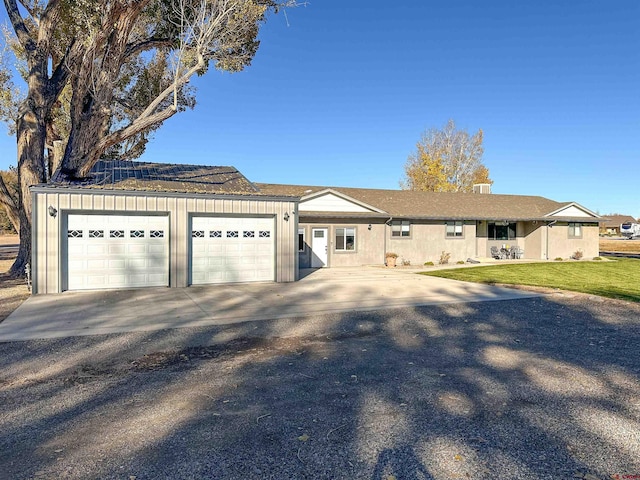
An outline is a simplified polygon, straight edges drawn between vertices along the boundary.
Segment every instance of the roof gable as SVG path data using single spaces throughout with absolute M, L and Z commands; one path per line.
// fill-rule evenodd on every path
M 565 217 L 578 218 L 582 217 L 587 218 L 601 218 L 600 216 L 576 203 L 570 203 L 548 214 L 548 216 L 553 217 Z
M 330 212 L 353 213 L 384 213 L 382 210 L 355 199 L 332 189 L 327 189 L 312 193 L 302 198 L 299 205 L 299 211 L 304 212 Z

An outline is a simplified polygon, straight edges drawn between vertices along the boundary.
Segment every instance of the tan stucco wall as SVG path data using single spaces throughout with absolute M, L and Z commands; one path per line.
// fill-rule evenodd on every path
M 570 258 L 577 250 L 581 250 L 585 259 L 591 259 L 599 255 L 599 230 L 596 224 L 592 226 L 582 225 L 582 238 L 569 238 L 569 231 L 567 222 L 558 223 L 548 230 L 549 238 L 549 259 L 552 260 L 559 257 L 565 259 Z
M 546 259 L 546 224 L 539 222 L 517 222 L 516 230 L 517 238 L 509 240 L 491 240 L 487 238 L 487 220 L 480 223 L 473 221 L 465 222 L 462 238 L 446 238 L 445 221 L 412 221 L 411 226 L 411 236 L 403 238 L 391 237 L 391 229 L 384 224 L 384 220 L 371 219 L 372 229 L 368 230 L 368 221 L 360 219 L 345 219 L 329 218 L 320 220 L 302 216 L 300 226 L 304 228 L 307 245 L 300 255 L 300 267 L 309 267 L 310 239 L 311 227 L 324 227 L 328 229 L 329 238 L 328 267 L 384 264 L 384 252 L 389 251 L 399 254 L 398 263 L 407 260 L 413 265 L 423 265 L 427 260 L 437 264 L 443 251 L 451 254 L 450 263 L 477 257 L 489 257 L 491 246 L 501 247 L 504 243 L 511 247 L 516 245 L 524 250 L 523 258 L 537 260 Z M 559 257 L 568 258 L 578 249 L 582 249 L 585 258 L 591 258 L 598 255 L 598 227 L 583 226 L 583 239 L 569 239 L 567 222 L 563 224 L 558 223 L 550 229 L 549 246 L 549 258 Z M 356 226 L 356 250 L 352 252 L 336 252 L 334 247 L 335 227 Z
M 450 253 L 449 263 L 453 263 L 477 256 L 476 249 L 476 229 L 475 222 L 466 222 L 463 227 L 463 237 L 446 238 L 446 226 L 444 221 L 435 221 L 431 222 L 417 222 L 411 224 L 411 236 L 407 238 L 389 238 L 388 249 L 399 255 L 399 262 L 403 259 L 410 261 L 412 265 L 422 265 L 426 262 L 430 261 L 436 264 L 439 263 L 442 252 Z
M 169 275 L 171 287 L 187 287 L 189 280 L 190 217 L 194 214 L 253 215 L 274 216 L 276 232 L 275 244 L 276 256 L 275 274 L 277 282 L 291 282 L 297 279 L 298 266 L 295 246 L 297 238 L 297 217 L 291 214 L 297 209 L 297 202 L 252 197 L 212 196 L 191 197 L 158 193 L 139 194 L 128 192 L 109 192 L 69 193 L 53 190 L 34 193 L 34 245 L 32 257 L 34 293 L 56 293 L 62 291 L 64 265 L 62 255 L 63 239 L 61 233 L 68 214 L 77 213 L 117 213 L 121 214 L 147 212 L 167 214 L 169 218 L 170 242 Z M 55 218 L 47 214 L 48 206 L 52 206 L 59 212 Z M 290 220 L 284 221 L 284 212 L 289 212 Z
M 310 257 L 312 241 L 311 228 L 328 228 L 328 267 L 360 266 L 384 263 L 384 249 L 385 233 L 387 228 L 382 219 L 373 219 L 364 223 L 358 223 L 348 219 L 310 219 L 303 216 L 300 220 L 299 228 L 305 228 L 305 251 L 300 253 L 300 268 L 310 268 Z M 343 227 L 356 227 L 356 250 L 352 252 L 341 252 L 335 250 L 335 229 Z M 367 227 L 371 223 L 371 230 Z
M 546 259 L 546 250 L 542 248 L 545 237 L 544 226 L 537 222 L 535 224 L 532 222 L 526 222 L 523 227 L 525 236 L 524 241 L 524 251 L 525 249 L 524 257 L 530 259 Z
M 307 268 L 311 242 L 311 228 L 326 227 L 329 232 L 328 267 L 336 267 L 384 264 L 386 251 L 399 254 L 398 264 L 404 259 L 415 265 L 422 265 L 429 260 L 438 264 L 442 250 L 451 254 L 450 263 L 476 256 L 475 222 L 467 222 L 464 226 L 462 238 L 446 238 L 445 221 L 423 222 L 411 223 L 411 236 L 403 238 L 391 237 L 391 228 L 386 225 L 383 219 L 371 219 L 371 230 L 368 229 L 369 221 L 361 224 L 359 219 L 315 219 L 302 216 L 300 220 L 300 228 L 305 228 L 305 239 L 307 244 L 304 251 L 300 255 L 300 265 Z M 356 250 L 352 252 L 339 252 L 335 250 L 335 228 L 356 227 Z

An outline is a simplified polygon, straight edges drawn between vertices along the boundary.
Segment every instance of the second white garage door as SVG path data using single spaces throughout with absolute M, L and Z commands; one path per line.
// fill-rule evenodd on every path
M 273 281 L 275 277 L 275 250 L 274 246 L 275 234 L 273 217 L 266 218 L 256 217 L 210 217 L 194 216 L 192 220 L 191 237 L 191 284 L 202 284 L 262 281 Z

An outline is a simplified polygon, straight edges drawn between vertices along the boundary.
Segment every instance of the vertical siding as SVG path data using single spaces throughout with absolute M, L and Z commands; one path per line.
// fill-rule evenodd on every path
M 169 214 L 169 244 L 170 248 L 169 269 L 170 287 L 186 287 L 189 283 L 190 216 L 196 214 L 239 215 L 269 215 L 274 217 L 275 269 L 275 280 L 279 282 L 295 281 L 297 276 L 297 231 L 296 202 L 219 198 L 195 198 L 136 195 L 124 195 L 110 192 L 68 193 L 55 191 L 50 193 L 37 193 L 34 201 L 37 232 L 34 236 L 34 265 L 35 293 L 53 293 L 63 291 L 62 277 L 65 272 L 63 245 L 65 241 L 63 229 L 65 216 L 75 212 L 116 212 L 123 214 L 143 212 L 148 213 L 156 212 Z M 59 211 L 56 218 L 49 216 L 47 210 L 50 204 Z M 285 223 L 283 216 L 286 211 L 291 218 Z
M 32 254 L 32 265 L 35 269 L 33 275 L 36 279 L 34 293 L 42 293 L 48 291 L 49 285 L 47 284 L 48 276 L 47 254 L 48 250 L 46 242 L 48 237 L 46 211 L 47 213 L 46 195 L 41 194 L 36 196 L 34 207 L 35 211 L 35 220 L 34 224 L 38 230 L 34 235 L 35 239 L 34 246 L 35 250 Z
M 59 250 L 61 243 L 61 237 L 63 233 L 60 230 L 60 226 L 63 219 L 59 207 L 58 194 L 47 194 L 45 204 L 51 205 L 59 211 L 55 218 L 46 214 L 39 217 L 45 217 L 46 225 L 46 244 L 47 252 L 52 250 L 55 251 Z M 46 274 L 50 285 L 47 287 L 55 291 L 59 291 L 60 287 L 60 255 L 47 255 L 47 261 Z M 45 206 L 45 213 L 47 207 Z
M 170 287 L 176 287 L 181 286 L 178 282 L 178 272 L 180 268 L 178 246 L 182 244 L 186 234 L 183 230 L 187 230 L 185 225 L 184 227 L 179 223 L 181 218 L 178 214 L 178 198 L 166 198 L 166 210 L 170 212 Z

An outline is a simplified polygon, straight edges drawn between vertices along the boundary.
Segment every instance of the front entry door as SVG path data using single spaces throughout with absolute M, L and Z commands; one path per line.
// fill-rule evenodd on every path
M 327 266 L 328 244 L 328 228 L 314 228 L 312 231 L 312 245 L 311 268 L 318 268 Z

